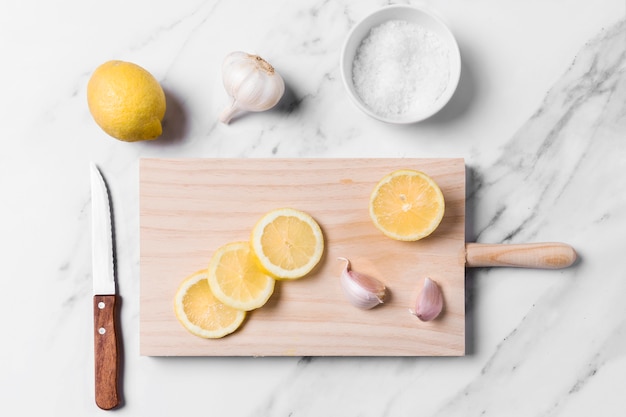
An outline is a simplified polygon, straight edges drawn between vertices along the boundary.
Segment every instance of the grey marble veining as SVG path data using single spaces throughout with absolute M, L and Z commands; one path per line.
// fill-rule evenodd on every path
M 614 193 L 623 188 L 622 178 L 611 178 L 609 184 L 601 186 L 608 178 L 600 167 L 605 164 L 618 166 L 626 152 L 626 144 L 622 138 L 625 126 L 624 79 L 626 61 L 625 24 L 621 22 L 604 30 L 581 50 L 568 70 L 549 92 L 537 110 L 519 131 L 502 146 L 500 155 L 492 167 L 480 171 L 480 183 L 474 191 L 476 202 L 483 201 L 489 194 L 506 197 L 497 204 L 480 206 L 483 213 L 489 212 L 486 225 L 478 225 L 477 238 L 498 242 L 535 239 L 547 221 L 543 216 L 559 219 L 554 214 L 561 206 L 565 211 L 577 204 L 589 209 L 585 204 L 594 201 L 604 208 L 610 204 L 608 198 L 595 200 L 598 192 L 612 187 Z M 498 227 L 512 220 L 516 227 Z M 587 224 L 588 214 L 578 220 Z M 581 183 L 589 187 L 586 191 L 579 188 Z M 594 215 L 590 220 L 599 221 Z M 576 221 L 568 216 L 567 221 Z

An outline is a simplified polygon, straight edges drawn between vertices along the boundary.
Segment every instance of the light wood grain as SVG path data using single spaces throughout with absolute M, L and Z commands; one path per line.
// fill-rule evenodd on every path
M 570 245 L 557 242 L 547 242 L 543 243 L 513 244 L 492 244 L 470 243 L 466 243 L 466 267 L 514 267 L 548 269 L 557 269 L 569 267 L 576 261 L 577 255 L 575 251 Z
M 141 159 L 140 164 L 140 255 L 141 277 L 140 315 L 140 353 L 151 356 L 372 356 L 463 355 L 465 348 L 465 235 L 465 168 L 463 159 L 407 159 Z M 221 339 L 205 340 L 190 334 L 176 320 L 173 310 L 174 292 L 185 277 L 206 266 L 212 254 L 219 246 L 232 241 L 247 240 L 254 223 L 267 211 L 287 205 L 308 212 L 320 223 L 325 236 L 326 252 L 320 264 L 310 275 L 293 282 L 278 282 L 274 294 L 265 306 L 252 312 L 238 331 Z M 373 226 L 368 213 L 369 196 L 376 183 L 386 174 L 400 168 L 419 169 L 433 177 L 442 189 L 446 203 L 446 213 L 440 226 L 430 237 L 417 242 L 398 242 L 385 237 Z M 343 264 L 336 257 L 349 257 L 354 269 L 371 274 L 385 283 L 390 291 L 388 302 L 372 310 L 364 311 L 355 308 L 344 299 L 339 286 L 339 277 Z M 437 281 L 444 292 L 445 309 L 440 318 L 425 324 L 410 314 L 425 276 Z

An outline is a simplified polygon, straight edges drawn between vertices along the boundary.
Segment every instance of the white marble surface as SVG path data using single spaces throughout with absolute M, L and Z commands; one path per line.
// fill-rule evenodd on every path
M 110 185 L 115 215 L 123 344 L 123 406 L 112 413 L 128 416 L 213 415 L 246 416 L 553 416 L 622 415 L 626 409 L 626 256 L 626 37 L 624 0 L 529 1 L 493 0 L 432 2 L 457 36 L 464 65 L 458 92 L 440 115 L 418 125 L 395 127 L 368 119 L 347 100 L 338 71 L 339 48 L 349 29 L 358 19 L 387 2 L 346 0 L 114 1 L 110 2 L 9 0 L 0 3 L 0 81 L 0 141 L 0 250 L 2 254 L 0 376 L 0 415 L 105 415 L 94 405 L 93 384 L 89 161 L 98 162 Z M 582 260 L 572 268 L 558 271 L 479 269 L 467 273 L 467 356 L 458 358 L 157 358 L 139 356 L 139 282 L 138 157 L 464 157 L 468 166 L 468 240 L 496 243 L 562 240 L 575 246 Z M 128 144 L 107 137 L 93 122 L 87 108 L 85 85 L 94 67 L 109 59 L 131 60 L 150 70 L 164 86 L 168 101 L 164 136 L 155 142 Z M 288 85 L 288 98 L 278 110 L 244 117 L 227 127 L 215 121 L 227 100 L 219 79 L 222 56 L 233 50 L 257 51 L 280 70 Z

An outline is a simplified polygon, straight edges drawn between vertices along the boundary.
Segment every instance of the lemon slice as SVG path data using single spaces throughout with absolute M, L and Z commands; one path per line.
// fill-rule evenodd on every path
M 437 183 L 430 177 L 422 172 L 408 169 L 400 169 L 389 174 L 379 181 L 371 194 L 369 208 L 370 215 L 376 227 L 389 237 L 397 240 L 408 241 L 415 241 L 430 235 L 439 225 L 443 217 L 445 209 L 444 197 Z
M 207 274 L 205 270 L 200 270 L 186 278 L 180 285 L 176 293 L 174 304 L 175 314 L 180 323 L 192 334 L 205 338 L 220 338 L 233 332 L 240 326 L 246 316 L 246 312 L 225 305 L 216 298 L 211 291 L 207 281 Z
M 317 265 L 321 258 L 324 250 L 324 241 L 321 229 L 317 222 L 307 213 L 291 208 L 281 208 L 266 213 L 257 223 L 252 230 L 251 243 L 252 249 L 263 269 L 275 277 L 281 279 L 297 279 L 307 274 Z
M 246 311 L 258 308 L 265 304 L 274 291 L 275 280 L 259 268 L 257 261 L 251 251 L 249 242 L 233 242 L 224 245 L 217 249 L 210 260 L 207 272 L 209 285 L 216 298 L 231 307 Z

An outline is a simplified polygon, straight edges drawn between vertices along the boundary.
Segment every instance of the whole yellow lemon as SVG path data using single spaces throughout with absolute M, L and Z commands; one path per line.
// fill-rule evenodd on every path
M 100 65 L 93 73 L 87 85 L 87 96 L 89 109 L 96 123 L 109 135 L 120 140 L 130 142 L 155 139 L 162 134 L 162 127 L 161 122 L 165 114 L 166 106 L 165 94 L 158 81 L 145 69 L 133 63 L 113 60 Z

